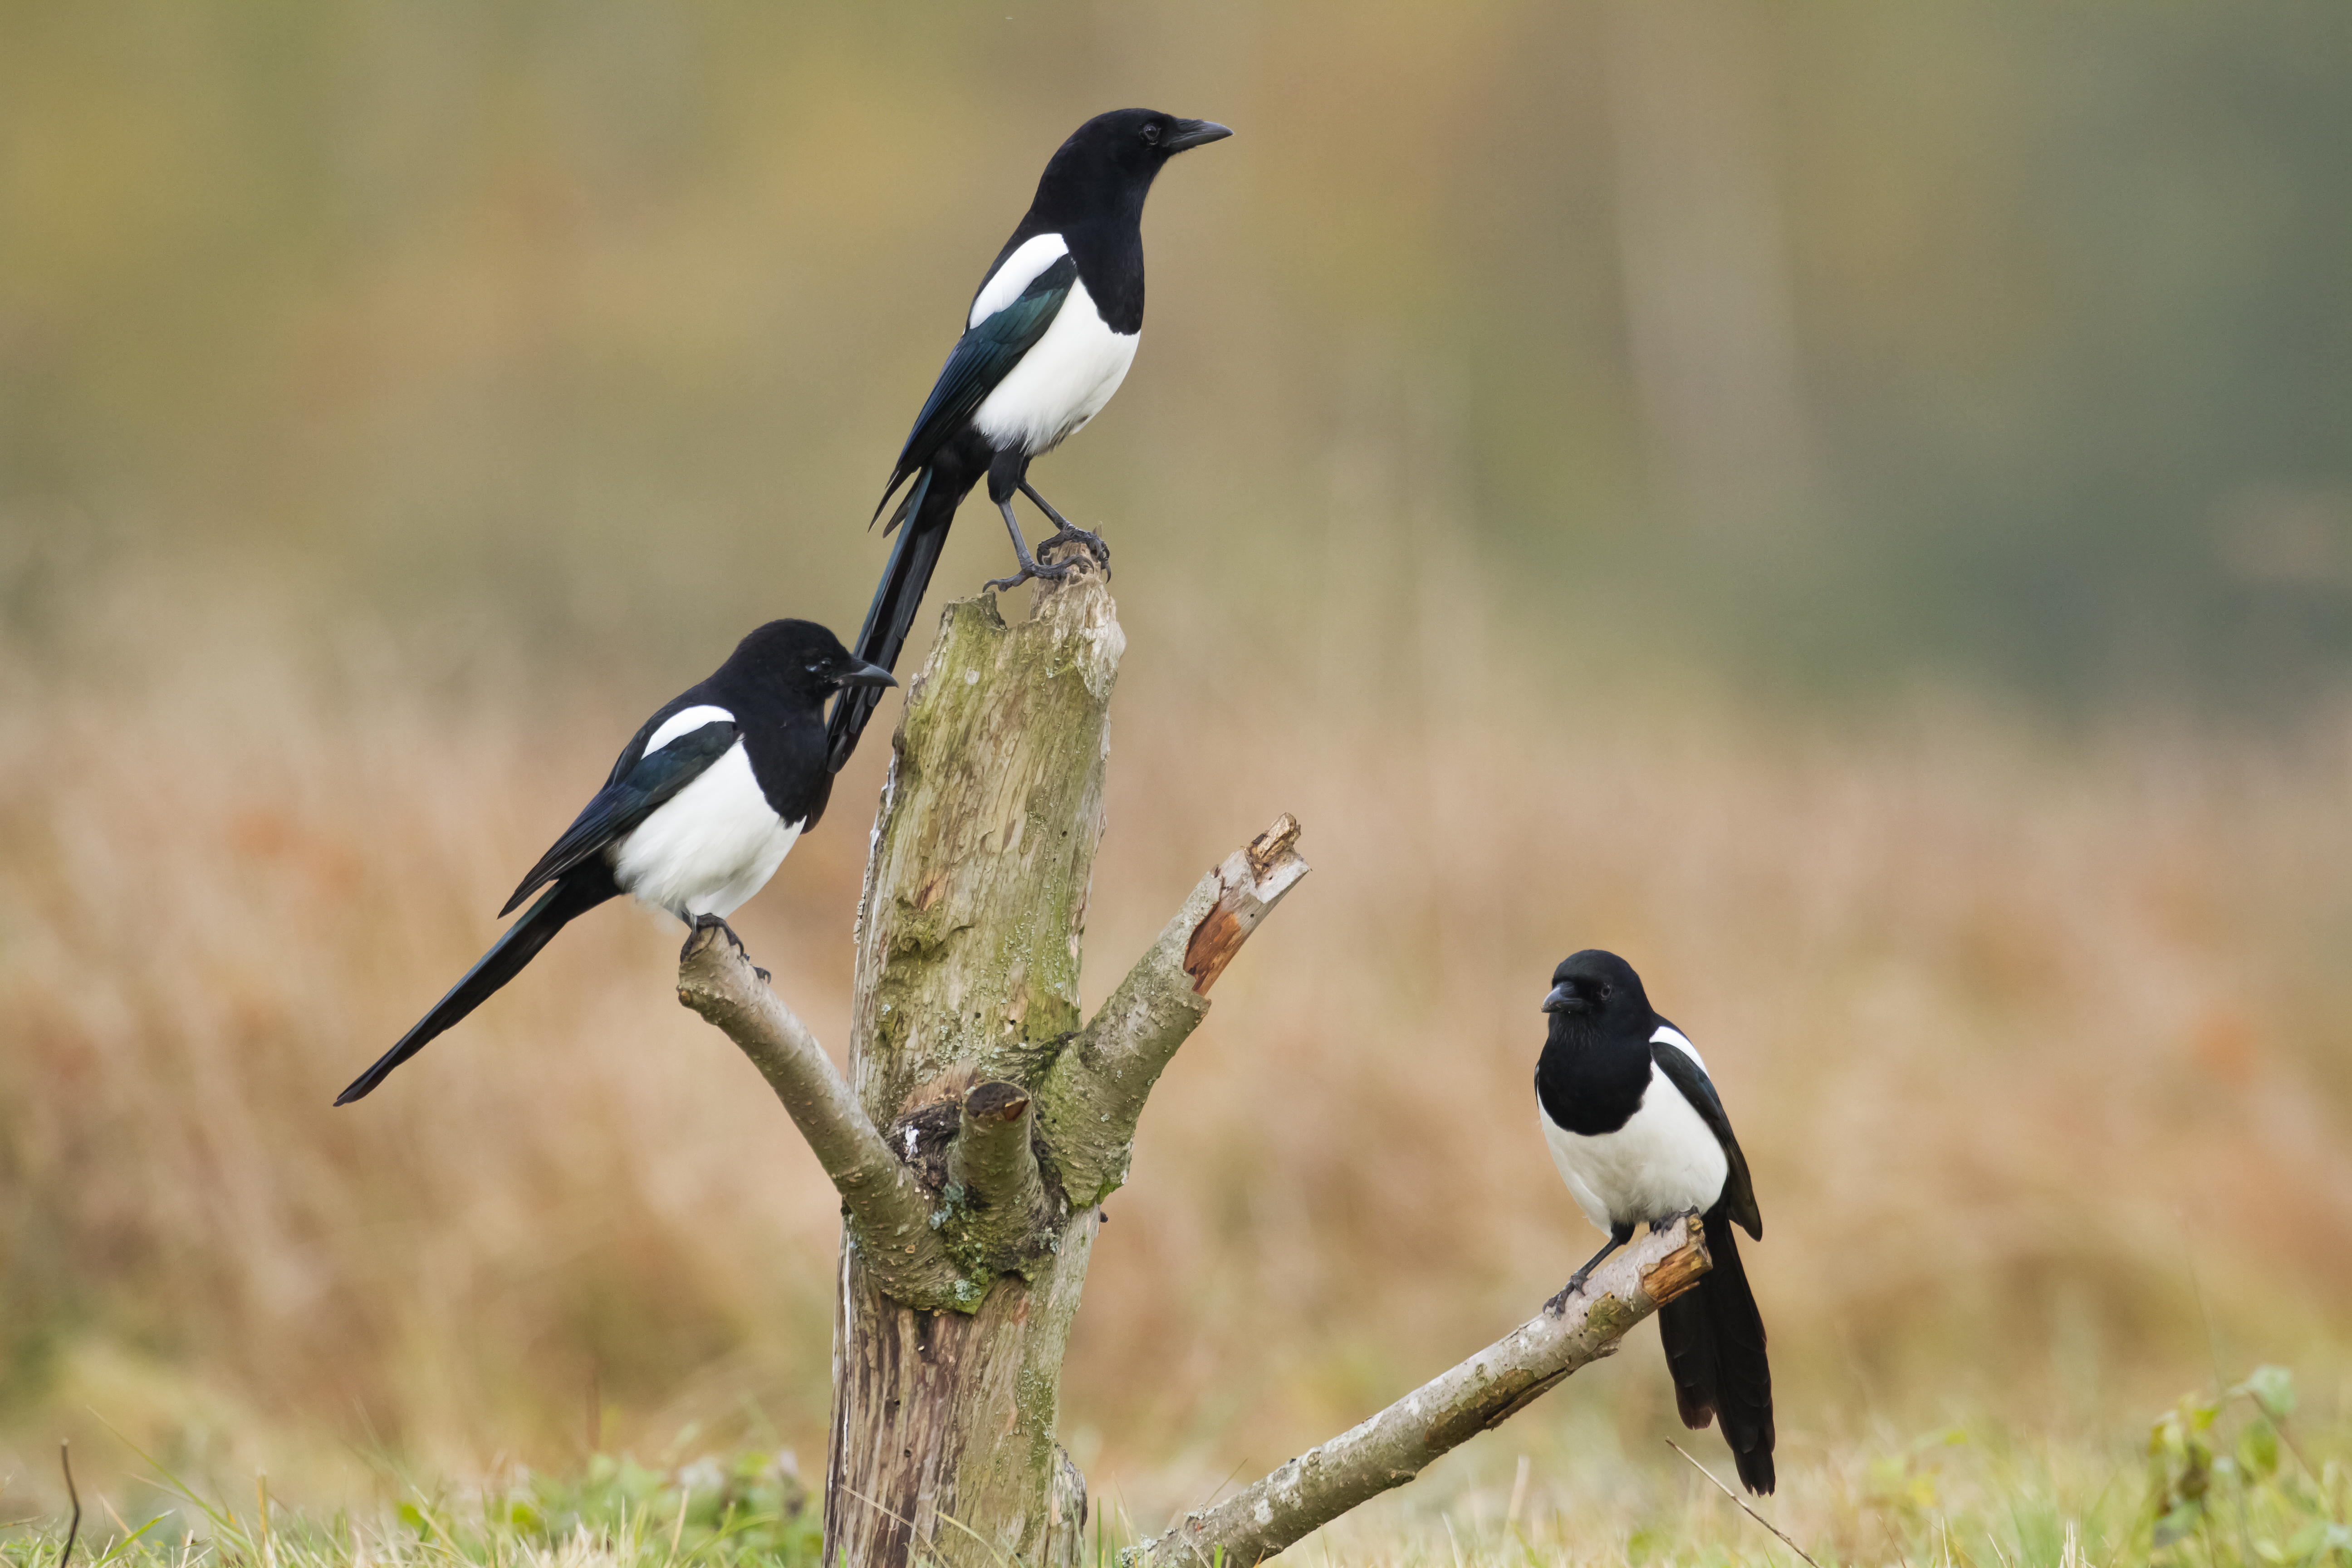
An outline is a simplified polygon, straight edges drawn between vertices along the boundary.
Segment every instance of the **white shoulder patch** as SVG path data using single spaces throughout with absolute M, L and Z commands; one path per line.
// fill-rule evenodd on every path
M 661 749 L 672 741 L 712 722 L 733 722 L 733 715 L 729 710 L 714 705 L 703 704 L 684 709 L 665 721 L 648 739 L 644 753 L 649 754 Z
M 999 270 L 984 283 L 974 301 L 967 322 L 968 330 L 1010 305 L 1047 268 L 1068 252 L 1067 245 L 1060 234 L 1045 234 L 1033 237 L 1007 257 Z
M 1665 1043 L 1675 1047 L 1690 1057 L 1700 1068 L 1703 1072 L 1706 1070 L 1703 1058 L 1695 1045 L 1677 1029 L 1668 1025 L 1661 1025 L 1652 1037 L 1652 1043 Z

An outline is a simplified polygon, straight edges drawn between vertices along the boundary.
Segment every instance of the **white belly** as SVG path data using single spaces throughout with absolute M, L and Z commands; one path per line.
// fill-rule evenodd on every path
M 1103 321 L 1082 281 L 1076 281 L 1046 331 L 974 412 L 973 425 L 998 450 L 1018 448 L 1032 456 L 1045 452 L 1085 425 L 1104 407 L 1123 381 L 1136 353 L 1140 334 L 1115 334 Z
M 724 918 L 759 891 L 777 869 L 800 833 L 802 824 L 781 822 L 758 785 L 743 746 L 739 742 L 609 850 L 617 883 L 639 901 L 686 919 L 707 913 Z
M 1560 1175 L 1580 1208 L 1604 1232 L 1618 1226 L 1660 1219 L 1692 1209 L 1707 1209 L 1719 1198 L 1728 1170 L 1727 1157 L 1712 1131 L 1676 1088 L 1652 1064 L 1650 1084 L 1641 1107 L 1619 1131 L 1591 1137 L 1565 1131 L 1538 1107 L 1546 1141 Z

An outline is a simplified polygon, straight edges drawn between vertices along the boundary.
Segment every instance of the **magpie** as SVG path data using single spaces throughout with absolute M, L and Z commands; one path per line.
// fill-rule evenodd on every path
M 1623 959 L 1601 950 L 1584 950 L 1561 962 L 1541 1007 L 1550 1021 L 1535 1077 L 1542 1129 L 1556 1166 L 1577 1204 L 1609 1239 L 1548 1305 L 1558 1313 L 1603 1259 L 1631 1240 L 1636 1222 L 1661 1230 L 1688 1212 L 1700 1212 L 1712 1267 L 1693 1289 L 1659 1309 L 1661 1335 L 1683 1422 L 1696 1430 L 1719 1415 L 1742 1483 L 1759 1495 L 1774 1490 L 1774 1428 L 1765 1330 L 1734 1241 L 1734 1222 L 1760 1241 L 1761 1222 L 1746 1163 L 1717 1092 L 1690 1039 L 1654 1010 L 1637 973 Z
M 822 719 L 824 699 L 837 691 L 896 685 L 890 672 L 849 654 L 831 631 L 810 622 L 783 618 L 749 633 L 715 673 L 656 710 L 623 749 L 604 786 L 524 878 L 499 914 L 502 918 L 543 887 L 547 889 L 433 1009 L 336 1099 L 338 1107 L 362 1099 L 431 1040 L 457 1024 L 522 970 L 567 922 L 624 892 L 696 928 L 716 923 L 733 940 L 724 919 L 764 887 L 822 803 L 833 777 L 824 766 Z
M 982 478 L 1010 534 L 1018 570 L 986 585 L 1001 591 L 1033 577 L 1059 578 L 1076 569 L 1076 561 L 1044 565 L 1029 551 L 1011 505 L 1017 490 L 1057 526 L 1037 550 L 1075 542 L 1106 565 L 1108 552 L 1098 536 L 1070 524 L 1028 481 L 1027 467 L 1099 414 L 1121 383 L 1136 353 L 1146 299 L 1140 216 L 1152 181 L 1170 156 L 1230 136 L 1227 126 L 1137 108 L 1099 114 L 1078 128 L 1048 161 L 1029 209 L 990 266 L 969 306 L 961 332 L 903 446 L 874 517 L 899 498 L 884 532 L 902 529 L 855 647 L 859 658 L 894 668 L 961 500 Z M 845 765 L 879 697 L 878 691 L 847 691 L 835 706 L 828 730 L 829 766 Z

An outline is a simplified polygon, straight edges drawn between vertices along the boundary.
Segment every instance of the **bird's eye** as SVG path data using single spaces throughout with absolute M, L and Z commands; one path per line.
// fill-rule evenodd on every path
M 1162 129 L 1158 123 L 1147 123 L 1140 131 L 1141 139 L 1148 146 L 1159 143 L 1162 134 Z
M 1610 983 L 1602 982 L 1599 988 L 1599 996 L 1604 1001 L 1609 999 L 1613 994 L 1613 987 Z

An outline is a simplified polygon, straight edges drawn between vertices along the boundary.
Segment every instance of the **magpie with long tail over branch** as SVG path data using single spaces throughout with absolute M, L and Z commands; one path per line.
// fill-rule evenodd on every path
M 746 636 L 717 672 L 656 710 L 623 749 L 604 787 L 519 884 L 501 918 L 536 892 L 541 896 L 429 1013 L 337 1098 L 337 1106 L 361 1100 L 425 1045 L 459 1022 L 523 969 L 567 922 L 622 893 L 676 915 L 693 928 L 719 924 L 765 885 L 823 805 L 833 777 L 825 763 L 822 705 L 835 692 L 895 685 L 890 672 L 851 655 L 826 627 L 789 618 L 768 623 Z
M 1585 950 L 1560 963 L 1542 1007 L 1550 1023 L 1535 1077 L 1541 1122 L 1555 1164 L 1579 1206 L 1610 1238 L 1549 1304 L 1555 1312 L 1583 1288 L 1593 1268 L 1631 1240 L 1637 1222 L 1662 1229 L 1687 1213 L 1700 1212 L 1712 1267 L 1693 1289 L 1664 1305 L 1657 1314 L 1680 1416 L 1694 1430 L 1719 1416 L 1742 1483 L 1759 1495 L 1774 1490 L 1774 1423 L 1764 1326 L 1734 1242 L 1734 1222 L 1760 1241 L 1761 1221 L 1746 1163 L 1718 1096 L 1690 1039 L 1654 1010 L 1637 973 L 1623 959 L 1601 950 Z
M 855 647 L 860 658 L 894 668 L 961 502 L 982 478 L 1010 534 L 1018 570 L 988 586 L 1003 590 L 1033 577 L 1058 578 L 1077 568 L 1076 561 L 1041 564 L 1024 540 L 1011 504 L 1016 491 L 1036 505 L 1057 528 L 1036 549 L 1076 542 L 1106 564 L 1108 553 L 1098 536 L 1070 524 L 1028 481 L 1028 464 L 1081 428 L 1105 406 L 1129 371 L 1139 343 L 1146 296 L 1140 217 L 1152 182 L 1170 156 L 1230 136 L 1227 126 L 1139 108 L 1099 114 L 1077 129 L 1050 159 L 1027 212 L 988 269 L 969 307 L 962 331 L 902 448 L 875 517 L 898 498 L 885 531 L 900 532 Z M 873 690 L 855 690 L 836 701 L 828 728 L 829 766 L 845 765 L 879 697 Z

